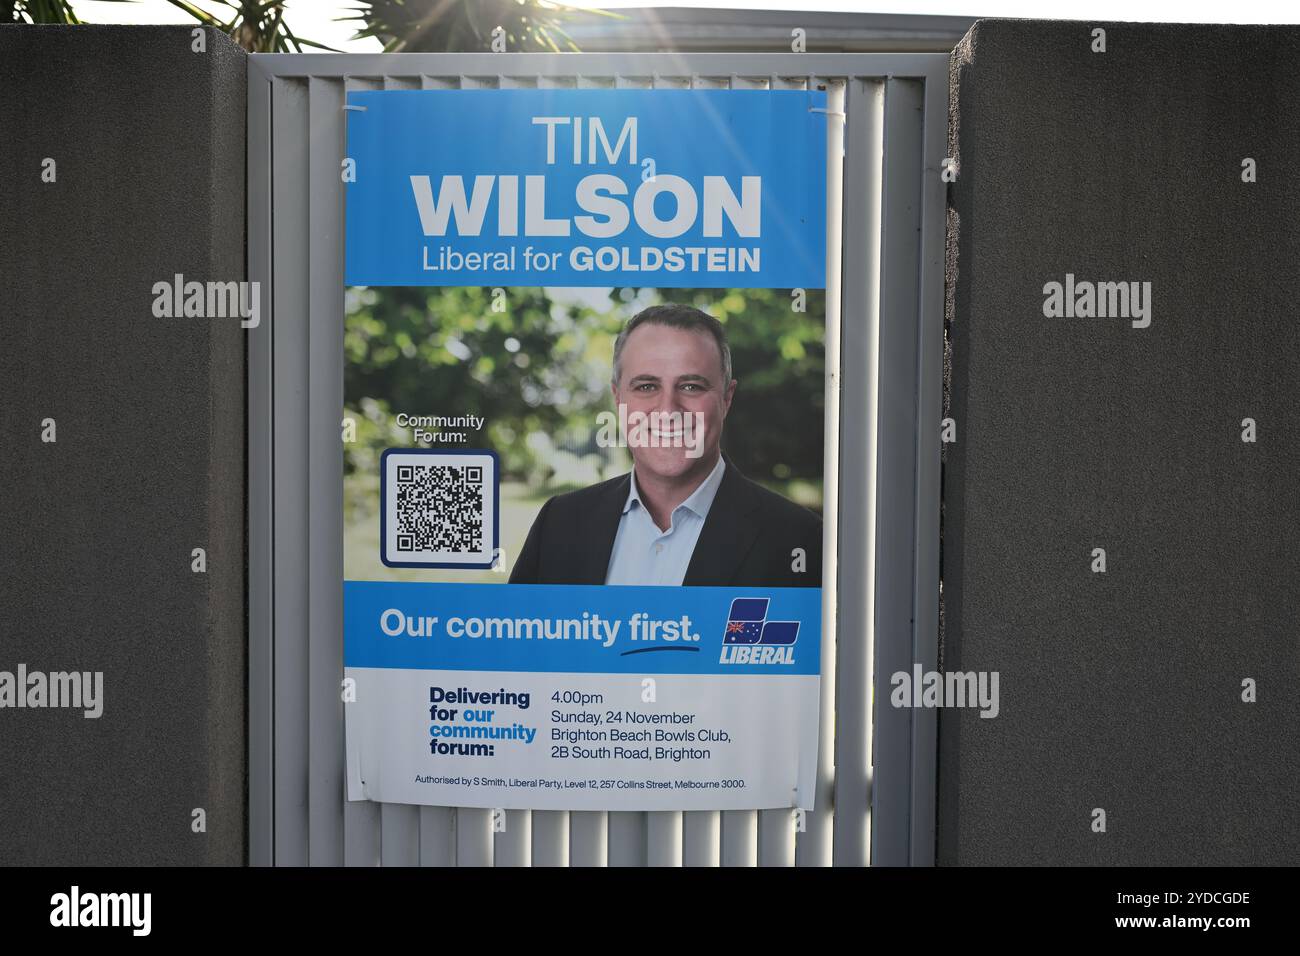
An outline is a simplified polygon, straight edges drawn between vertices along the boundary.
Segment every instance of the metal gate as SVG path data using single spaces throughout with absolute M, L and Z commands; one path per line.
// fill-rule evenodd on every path
M 248 100 L 248 278 L 261 283 L 268 313 L 249 337 L 249 859 L 253 865 L 930 865 L 934 858 L 936 712 L 888 707 L 890 673 L 938 666 L 940 415 L 942 380 L 945 193 L 940 173 L 947 138 L 948 56 L 944 54 L 274 54 L 250 56 Z M 838 588 L 831 646 L 824 652 L 817 810 L 630 812 L 506 811 L 503 829 L 488 810 L 348 802 L 344 799 L 344 741 L 342 593 L 343 211 L 344 102 L 346 90 L 524 87 L 827 89 L 832 115 L 843 114 L 842 220 L 827 253 L 841 289 L 827 289 L 827 364 L 835 370 L 833 317 L 838 311 L 839 434 L 838 505 L 838 564 L 827 564 L 826 585 Z

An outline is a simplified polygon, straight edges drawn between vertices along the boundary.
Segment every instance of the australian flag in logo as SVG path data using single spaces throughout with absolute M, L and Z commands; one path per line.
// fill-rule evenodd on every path
M 766 621 L 769 598 L 735 598 L 732 603 L 722 644 L 743 645 L 794 645 L 798 635 L 799 621 Z

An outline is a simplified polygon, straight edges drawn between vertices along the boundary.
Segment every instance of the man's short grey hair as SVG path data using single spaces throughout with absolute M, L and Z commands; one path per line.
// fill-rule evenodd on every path
M 621 380 L 621 357 L 628 337 L 639 326 L 648 324 L 666 326 L 710 335 L 717 345 L 721 356 L 722 386 L 726 387 L 732 379 L 732 357 L 722 323 L 707 313 L 689 306 L 673 303 L 667 303 L 646 308 L 627 321 L 617 338 L 614 347 L 612 384 L 617 388 Z

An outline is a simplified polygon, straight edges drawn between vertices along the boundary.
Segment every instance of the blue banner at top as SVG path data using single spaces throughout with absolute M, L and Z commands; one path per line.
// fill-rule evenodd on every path
M 351 286 L 581 286 L 821 288 L 825 287 L 826 175 L 826 96 L 822 91 L 643 90 L 525 90 L 356 91 L 348 94 L 348 156 L 356 165 L 346 168 L 346 281 Z

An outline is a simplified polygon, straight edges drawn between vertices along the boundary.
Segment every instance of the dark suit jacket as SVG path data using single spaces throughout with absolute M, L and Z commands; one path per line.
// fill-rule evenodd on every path
M 744 477 L 729 459 L 696 545 L 683 582 L 687 586 L 818 587 L 822 584 L 822 521 L 817 515 Z M 511 583 L 540 584 L 604 584 L 630 483 L 630 473 L 590 487 L 551 498 L 537 516 L 509 579 Z M 793 572 L 793 549 L 802 548 L 806 556 L 806 571 Z

